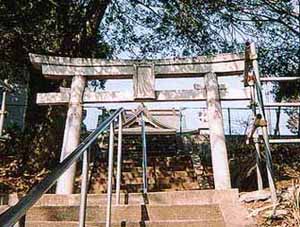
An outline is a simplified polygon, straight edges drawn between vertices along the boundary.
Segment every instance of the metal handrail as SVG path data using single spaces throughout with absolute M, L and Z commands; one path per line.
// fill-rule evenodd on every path
M 146 136 L 145 123 L 143 113 L 141 115 L 141 124 L 142 142 L 142 159 L 143 177 L 143 192 L 144 194 L 147 193 L 147 186 L 148 188 L 147 181 L 147 155 L 146 140 Z
M 51 173 L 38 184 L 31 189 L 26 196 L 20 199 L 20 201 L 14 206 L 10 208 L 0 215 L 0 227 L 9 227 L 13 225 L 26 214 L 27 210 L 31 208 L 42 196 L 44 194 L 53 186 L 58 179 L 72 164 L 76 162 L 87 149 L 98 137 L 118 116 L 124 109 L 120 108 L 120 109 L 116 110 L 112 115 L 105 120 L 91 133 L 85 138 L 83 142 L 78 145 L 77 148 L 60 163 L 56 167 Z

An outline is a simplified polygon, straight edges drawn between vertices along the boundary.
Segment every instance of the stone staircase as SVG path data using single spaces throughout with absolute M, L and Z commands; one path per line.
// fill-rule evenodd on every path
M 172 151 L 158 153 L 148 152 L 147 164 L 148 166 L 147 170 L 148 176 L 148 191 L 153 192 L 162 191 L 193 190 L 200 189 L 200 187 L 192 160 L 191 155 L 187 153 L 180 153 Z M 121 191 L 125 193 L 130 193 L 141 192 L 142 184 L 142 171 L 141 154 L 137 152 L 130 152 L 130 154 L 123 154 L 122 169 Z M 90 192 L 95 193 L 106 193 L 107 187 L 107 157 L 104 156 L 98 160 L 97 172 L 93 174 Z M 116 182 L 114 179 L 113 184 Z
M 250 218 L 247 217 L 247 212 L 238 202 L 238 191 L 233 189 L 221 191 L 215 190 L 204 190 L 161 192 L 151 192 L 144 196 L 140 193 L 121 194 L 121 205 L 112 205 L 112 226 L 118 226 L 135 227 L 144 226 L 167 227 L 228 227 L 249 227 L 255 226 Z M 52 226 L 69 227 L 78 226 L 79 206 L 80 194 L 66 195 L 45 194 L 28 212 L 26 216 L 26 227 L 48 227 Z M 86 226 L 97 227 L 105 226 L 106 194 L 88 194 Z M 113 197 L 113 204 L 115 204 L 115 194 Z M 2 210 L 6 207 L 2 206 Z
M 175 149 L 165 149 L 159 152 L 154 149 L 149 149 L 147 158 L 148 166 L 147 170 L 148 176 L 148 193 L 144 195 L 140 193 L 142 188 L 142 167 L 140 149 L 124 151 L 122 164 L 121 199 L 120 205 L 116 205 L 114 193 L 112 200 L 112 227 L 139 227 L 143 226 L 156 227 L 247 227 L 255 226 L 253 220 L 249 218 L 247 212 L 238 202 L 238 190 L 200 190 L 203 186 L 199 180 L 203 172 L 196 170 L 201 170 L 201 160 L 197 159 L 197 153 L 179 151 Z M 78 226 L 79 216 L 80 194 L 64 195 L 46 194 L 26 213 L 26 227 L 48 227 L 52 226 L 69 227 Z M 107 174 L 107 152 L 97 153 L 101 156 L 96 158 L 93 167 L 97 171 L 92 174 L 87 203 L 86 227 L 100 227 L 105 226 L 106 208 Z M 0 197 L 0 209 L 0 213 L 17 202 L 16 196 L 9 196 L 5 199 Z M 212 175 L 206 178 L 212 181 Z M 112 186 L 115 188 L 115 178 Z M 76 184 L 81 183 L 78 178 Z M 206 184 L 210 187 L 212 183 Z

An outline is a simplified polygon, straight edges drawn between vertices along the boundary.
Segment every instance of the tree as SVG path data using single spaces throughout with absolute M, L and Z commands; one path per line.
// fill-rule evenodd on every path
M 5 162 L 1 168 L 1 174 L 7 176 L 13 174 L 13 179 L 19 179 L 19 176 L 26 175 L 35 180 L 26 181 L 26 178 L 20 178 L 24 185 L 22 187 L 8 177 L 9 181 L 4 190 L 25 190 L 37 179 L 30 176 L 34 176 L 41 171 L 45 174 L 58 160 L 60 150 L 63 136 L 63 128 L 65 116 L 65 107 L 58 108 L 42 107 L 38 107 L 35 103 L 35 96 L 37 92 L 54 91 L 63 83 L 69 83 L 66 81 L 51 81 L 44 79 L 42 75 L 32 69 L 29 59 L 28 53 L 35 53 L 66 56 L 96 57 L 103 58 L 110 56 L 110 50 L 107 44 L 103 41 L 98 28 L 104 16 L 106 9 L 110 2 L 109 0 L 62 1 L 53 0 L 35 1 L 19 1 L 13 0 L 0 3 L 0 72 L 1 78 L 8 78 L 13 82 L 28 84 L 29 92 L 29 97 L 26 118 L 27 126 L 24 132 L 19 132 L 14 129 L 11 130 L 12 140 L 7 142 L 1 149 L 1 155 L 3 155 Z M 14 157 L 18 162 L 15 171 L 11 171 L 7 157 Z M 97 84 L 103 87 L 103 82 Z M 29 72 L 24 75 L 23 70 Z M 4 167 L 8 164 L 8 168 Z
M 124 0 L 120 1 L 114 1 L 101 27 L 105 39 L 115 50 L 115 56 L 125 52 L 128 56 L 141 58 L 150 57 L 160 58 L 166 56 L 175 57 L 205 55 L 223 52 L 243 52 L 245 41 L 255 41 L 258 49 L 260 68 L 263 75 L 268 76 L 300 76 L 300 28 L 299 1 L 291 0 L 282 1 L 264 0 L 251 1 L 243 0 L 233 0 L 195 1 L 189 0 L 185 1 L 179 0 L 171 1 L 157 0 L 153 1 Z M 300 88 L 299 83 L 280 83 L 275 85 L 273 92 L 277 100 L 288 99 L 298 100 Z
M 125 0 L 113 2 L 101 26 L 101 30 L 104 37 L 114 50 L 114 54 L 125 52 L 130 56 L 140 57 L 191 56 L 223 52 L 243 52 L 244 44 L 247 40 L 255 41 L 259 48 L 262 72 L 267 75 L 284 76 L 291 73 L 295 74 L 299 73 L 300 25 L 299 16 L 299 1 L 292 0 L 282 1 L 265 0 L 251 1 L 242 0 L 186 1 L 178 0 L 172 1 L 156 0 L 152 1 Z

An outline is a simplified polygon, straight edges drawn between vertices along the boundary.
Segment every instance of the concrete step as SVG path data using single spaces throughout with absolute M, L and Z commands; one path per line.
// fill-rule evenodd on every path
M 111 227 L 142 227 L 140 226 L 149 227 L 224 227 L 226 226 L 223 220 L 212 220 L 208 221 L 192 220 L 178 220 L 174 221 L 147 221 L 141 222 L 143 221 L 135 222 L 125 222 L 127 221 L 116 223 L 117 222 L 112 223 Z M 45 221 L 28 221 L 30 222 L 26 222 L 26 227 L 51 227 L 55 226 L 66 227 L 78 227 L 78 222 L 65 222 Z M 105 223 L 103 222 L 87 222 L 85 227 L 105 227 Z
M 143 183 L 143 178 L 141 177 L 124 177 L 122 180 L 122 184 L 126 184 L 123 186 L 125 187 L 130 184 L 135 184 L 142 185 Z M 147 179 L 148 185 L 155 184 L 155 179 L 151 177 L 148 177 Z
M 160 171 L 159 169 L 155 171 L 153 170 L 149 170 L 148 168 L 147 173 L 148 179 L 161 178 L 184 178 L 188 179 L 191 178 L 195 178 L 196 180 L 196 175 L 194 171 L 187 171 L 183 170 L 173 171 Z M 122 172 L 122 179 L 129 180 L 140 178 L 142 178 L 142 170 L 141 172 L 131 171 L 129 172 L 126 171 Z M 107 178 L 107 173 L 98 173 L 98 178 L 105 179 Z
M 126 184 L 128 185 L 122 184 L 121 187 L 121 192 L 128 193 L 142 193 L 143 186 L 142 182 L 141 184 L 135 183 L 131 183 L 133 184 Z M 148 191 L 150 192 L 154 192 L 159 190 L 158 187 L 154 184 L 149 184 L 148 182 Z M 171 186 L 169 185 L 163 185 L 163 188 L 171 188 Z M 113 187 L 115 187 L 114 185 Z M 106 191 L 105 192 L 106 194 Z
M 214 203 L 218 204 L 223 203 L 235 203 L 238 199 L 238 189 L 232 189 L 230 190 L 202 190 L 182 191 L 160 192 L 151 192 L 147 193 L 147 199 L 149 202 L 149 204 L 208 204 Z M 45 194 L 36 204 L 36 206 L 77 206 L 80 204 L 80 194 L 64 195 L 49 194 Z M 121 204 L 141 204 L 144 200 L 142 193 L 128 193 L 130 194 L 121 193 L 120 197 L 121 199 Z M 95 205 L 105 205 L 107 200 L 107 194 L 88 194 L 88 205 L 94 206 Z M 113 194 L 113 202 L 115 205 L 115 194 Z
M 207 205 L 128 205 L 112 206 L 112 222 L 119 222 L 128 220 L 138 222 L 142 220 L 147 221 L 156 220 L 154 221 L 181 220 L 199 220 L 203 221 L 220 220 L 224 220 L 219 205 L 215 204 L 211 204 Z M 79 206 L 58 206 L 54 207 L 48 206 L 32 207 L 27 213 L 26 217 L 26 221 L 78 221 Z M 86 221 L 95 222 L 100 222 L 105 220 L 106 212 L 106 206 L 88 206 L 86 213 Z
M 165 154 L 159 157 L 158 156 L 150 157 L 147 158 L 147 162 L 150 164 L 162 162 L 167 162 L 171 164 L 181 163 L 191 163 L 192 161 L 190 155 L 179 155 L 175 153 L 173 153 L 169 156 Z M 127 158 L 125 154 L 123 157 L 124 163 L 132 163 L 136 164 L 141 163 L 141 154 L 138 154 L 132 158 L 131 159 L 130 154 Z M 177 156 L 174 156 L 175 155 Z
M 146 226 L 161 227 L 165 226 L 184 227 L 208 226 L 221 227 L 252 227 L 256 226 L 252 218 L 250 218 L 247 210 L 238 203 L 238 190 L 232 189 L 230 190 L 209 190 L 177 191 L 148 193 L 146 197 L 139 193 L 121 194 L 121 205 L 115 207 L 115 195 L 113 195 L 113 201 L 112 214 L 113 226 Z M 78 218 L 80 194 L 64 195 L 47 194 L 42 197 L 34 207 L 29 210 L 26 217 L 27 227 L 37 227 L 41 226 L 45 227 L 59 225 L 62 227 L 73 226 L 77 226 Z M 87 226 L 104 226 L 106 210 L 106 194 L 88 194 Z M 2 202 L 12 205 L 17 201 L 19 196 L 14 194 L 10 195 L 4 195 Z M 8 205 L 1 205 L 0 211 L 7 209 Z M 149 202 L 146 206 L 142 204 L 145 202 Z
M 196 177 L 196 175 L 194 171 L 174 171 L 172 175 L 172 176 L 176 178 L 176 177 L 181 178 L 191 178 Z
M 157 164 L 155 168 L 155 171 L 173 171 L 175 170 L 180 171 L 184 171 L 182 170 L 193 172 L 194 170 L 193 166 L 191 165 L 178 164 L 174 165 L 169 165 L 171 166 L 164 164 Z M 129 164 L 124 164 L 126 165 L 122 165 L 122 172 L 131 172 L 142 173 L 143 171 L 142 167 L 141 165 Z M 154 167 L 152 166 L 148 163 L 147 171 L 154 171 Z
M 170 182 L 169 182 L 166 180 L 161 181 L 155 184 L 148 184 L 148 191 L 151 192 L 156 192 L 160 191 L 163 192 L 189 190 L 199 190 L 200 188 L 198 183 L 196 182 L 184 182 L 181 180 L 179 180 L 175 179 L 174 181 Z M 131 183 L 133 184 L 121 185 L 121 191 L 131 193 L 142 192 L 142 184 L 135 183 Z M 106 188 L 105 191 L 106 193 Z
M 181 173 L 177 175 L 178 174 L 174 173 L 174 176 L 160 176 L 154 177 L 150 175 L 148 175 L 147 179 L 148 185 L 155 184 L 162 184 L 181 183 L 197 183 L 198 187 L 199 186 L 196 180 L 196 177 L 190 176 L 188 176 L 188 173 L 184 173 L 184 174 Z M 143 178 L 141 177 L 134 177 L 130 174 L 126 177 L 122 178 L 122 184 L 126 184 L 123 186 L 125 187 L 130 184 L 136 184 L 141 185 L 143 182 Z

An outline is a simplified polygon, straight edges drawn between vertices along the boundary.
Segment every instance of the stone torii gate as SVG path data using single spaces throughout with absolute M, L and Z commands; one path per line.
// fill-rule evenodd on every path
M 134 61 L 130 60 L 105 60 L 85 58 L 78 58 L 58 57 L 30 54 L 31 61 L 35 68 L 41 71 L 44 76 L 50 79 L 72 79 L 71 88 L 64 88 L 59 92 L 37 94 L 37 103 L 41 105 L 68 105 L 69 107 L 65 126 L 64 137 L 61 155 L 61 160 L 74 150 L 80 141 L 80 127 L 82 120 L 82 103 L 110 103 L 145 102 L 186 101 L 207 101 L 209 127 L 215 189 L 226 189 L 231 188 L 230 178 L 221 107 L 221 100 L 249 100 L 249 95 L 248 88 L 244 88 L 242 82 L 240 90 L 232 90 L 218 84 L 218 77 L 223 76 L 230 76 L 243 75 L 245 66 L 244 55 L 234 54 L 223 54 L 214 56 L 179 59 Z M 133 94 L 117 91 L 106 91 L 92 92 L 86 86 L 86 81 L 95 79 L 133 79 Z M 155 90 L 155 78 L 182 78 L 184 77 L 204 77 L 204 85 L 188 90 Z M 71 194 L 73 191 L 73 183 L 75 175 L 75 164 L 58 180 L 56 193 L 61 194 Z

